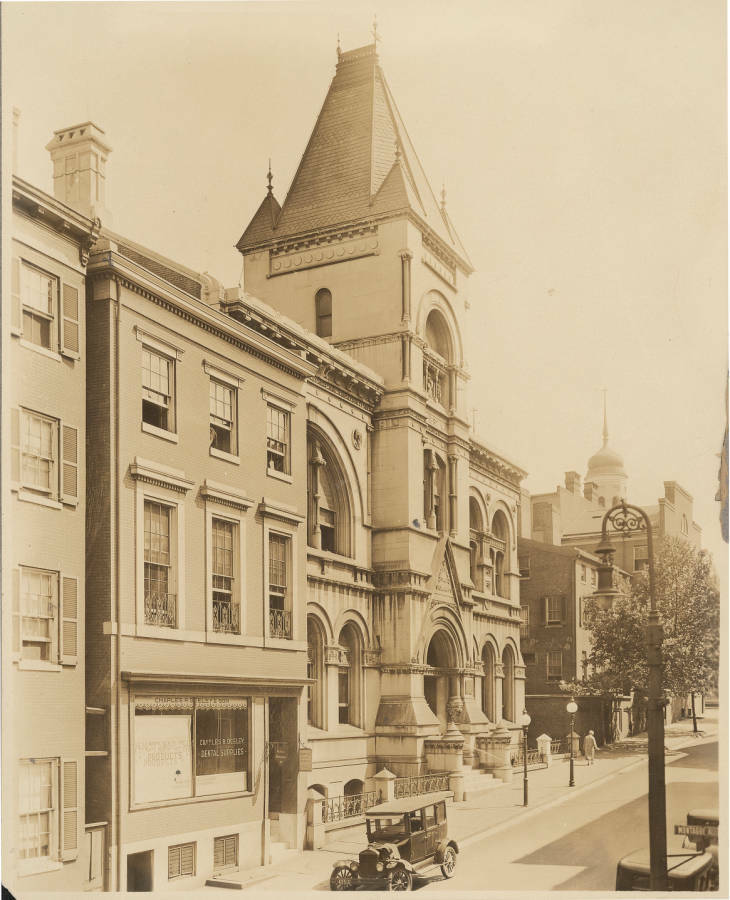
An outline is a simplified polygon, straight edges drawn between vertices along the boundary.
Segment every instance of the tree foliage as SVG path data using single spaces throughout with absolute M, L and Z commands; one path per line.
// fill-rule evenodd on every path
M 665 538 L 655 551 L 656 604 L 664 630 L 663 651 L 663 681 L 665 692 L 677 696 L 707 691 L 717 686 L 719 663 L 719 634 L 720 612 L 719 594 L 710 555 L 694 547 L 681 538 Z M 620 694 L 636 693 L 645 694 L 648 681 L 645 631 L 650 605 L 648 568 L 635 575 L 629 593 L 619 596 L 609 609 L 602 609 L 594 598 L 586 601 L 586 623 L 591 635 L 592 648 L 590 659 L 595 672 L 581 686 L 582 692 Z

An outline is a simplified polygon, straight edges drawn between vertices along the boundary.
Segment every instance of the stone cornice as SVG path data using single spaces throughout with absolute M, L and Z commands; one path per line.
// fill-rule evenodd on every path
M 477 470 L 497 478 L 515 488 L 519 489 L 520 482 L 527 476 L 527 472 L 503 458 L 471 438 L 470 445 L 470 465 Z
M 200 489 L 200 494 L 203 499 L 209 502 L 214 502 L 219 505 L 245 512 L 253 505 L 254 501 L 242 494 L 227 485 L 220 484 L 206 479 Z
M 156 462 L 135 457 L 135 461 L 129 467 L 130 474 L 133 479 L 171 490 L 180 493 L 185 493 L 193 487 L 194 481 L 187 479 L 182 471 L 164 466 Z

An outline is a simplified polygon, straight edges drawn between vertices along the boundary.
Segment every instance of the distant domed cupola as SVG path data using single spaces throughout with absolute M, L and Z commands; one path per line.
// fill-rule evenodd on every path
M 597 486 L 596 494 L 605 498 L 606 505 L 612 505 L 615 501 L 626 498 L 626 486 L 628 477 L 624 467 L 624 461 L 622 455 L 608 446 L 608 435 L 606 403 L 604 394 L 603 444 L 600 450 L 591 457 L 588 462 L 588 469 L 585 479 L 585 483 L 592 483 Z

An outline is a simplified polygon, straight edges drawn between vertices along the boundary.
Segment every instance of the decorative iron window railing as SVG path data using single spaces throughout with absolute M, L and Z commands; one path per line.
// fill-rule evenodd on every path
M 409 776 L 396 778 L 394 787 L 396 799 L 420 795 L 434 791 L 449 790 L 449 772 L 442 772 L 440 773 L 430 773 L 418 776 Z
M 328 824 L 363 815 L 366 810 L 377 804 L 378 800 L 376 791 L 372 791 L 359 794 L 327 798 L 322 801 L 322 823 Z
M 149 592 L 145 594 L 144 605 L 145 624 L 174 628 L 177 628 L 177 599 L 175 594 L 156 592 Z
M 290 610 L 282 610 L 270 608 L 269 613 L 269 632 L 271 637 L 291 639 L 292 635 L 292 615 Z
M 446 371 L 441 365 L 430 359 L 424 359 L 423 368 L 423 380 L 425 391 L 436 403 L 443 404 L 444 399 L 447 375 Z
M 218 599 L 214 597 L 213 602 L 213 630 L 217 632 L 240 634 L 240 605 L 229 598 L 225 599 Z

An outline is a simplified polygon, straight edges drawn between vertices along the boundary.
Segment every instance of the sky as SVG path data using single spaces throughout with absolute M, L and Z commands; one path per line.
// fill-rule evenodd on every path
M 721 539 L 715 493 L 724 422 L 727 369 L 727 190 L 724 2 L 671 0 L 486 0 L 452 3 L 394 0 L 386 4 L 303 2 L 157 3 L 2 3 L 4 134 L 12 107 L 21 109 L 16 174 L 51 192 L 51 165 L 45 146 L 54 130 L 91 119 L 104 130 L 113 150 L 106 172 L 113 229 L 198 271 L 208 271 L 230 286 L 240 282 L 242 263 L 234 246 L 263 197 L 270 157 L 276 196 L 283 201 L 334 72 L 338 34 L 344 51 L 372 42 L 373 13 L 377 13 L 381 65 L 434 191 L 445 185 L 448 211 L 477 271 L 468 279 L 471 394 L 479 435 L 530 472 L 523 486 L 536 493 L 553 490 L 569 469 L 585 475 L 588 458 L 601 446 L 603 388 L 607 390 L 610 444 L 624 455 L 631 502 L 653 506 L 673 479 L 694 495 L 696 518 L 726 588 L 727 550 Z

